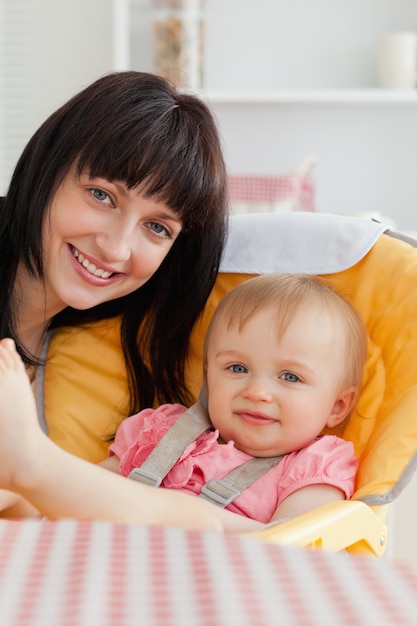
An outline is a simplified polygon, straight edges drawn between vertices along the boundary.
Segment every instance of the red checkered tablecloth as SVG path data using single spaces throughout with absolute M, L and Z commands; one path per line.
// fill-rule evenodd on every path
M 78 522 L 70 519 L 57 522 L 27 520 L 22 522 L 0 522 L 0 625 L 5 626 L 230 626 L 351 626 L 375 624 L 379 626 L 415 626 L 417 622 L 417 567 L 344 555 L 332 555 L 294 548 L 273 546 L 251 538 L 233 538 L 211 533 L 201 533 L 175 528 L 157 528 L 117 525 L 104 522 Z

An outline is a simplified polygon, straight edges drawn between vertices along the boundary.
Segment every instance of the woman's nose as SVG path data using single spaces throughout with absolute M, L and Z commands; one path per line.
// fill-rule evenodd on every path
M 132 231 L 126 226 L 118 225 L 108 231 L 98 234 L 96 238 L 97 244 L 102 252 L 103 256 L 108 262 L 127 261 L 131 257 L 132 243 Z

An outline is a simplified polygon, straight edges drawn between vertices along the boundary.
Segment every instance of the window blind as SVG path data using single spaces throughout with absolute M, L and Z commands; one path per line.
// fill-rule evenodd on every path
M 31 120 L 31 102 L 33 74 L 32 68 L 33 58 L 33 26 L 31 18 L 32 8 L 31 0 L 0 0 L 0 194 L 5 194 L 10 176 L 18 158 L 32 131 Z

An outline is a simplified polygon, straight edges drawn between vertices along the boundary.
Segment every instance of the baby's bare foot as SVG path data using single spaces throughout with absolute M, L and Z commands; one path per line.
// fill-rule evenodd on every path
M 24 372 L 25 370 L 24 364 L 19 354 L 17 353 L 13 339 L 5 338 L 0 340 L 1 363 L 4 367 L 5 370 L 9 369 L 13 369 Z
M 36 441 L 41 432 L 38 423 L 35 403 L 30 383 L 25 371 L 25 367 L 11 339 L 1 339 L 0 344 L 0 456 L 2 460 L 0 466 L 0 487 L 12 489 L 16 482 L 19 482 L 19 476 L 23 468 L 28 469 L 28 463 L 30 466 L 31 455 L 35 455 Z

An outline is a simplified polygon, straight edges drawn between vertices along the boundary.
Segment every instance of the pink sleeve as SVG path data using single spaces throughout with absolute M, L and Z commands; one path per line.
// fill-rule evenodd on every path
M 134 467 L 140 467 L 151 451 L 158 442 L 186 409 L 186 408 L 178 404 L 167 404 L 161 406 L 157 409 L 146 409 L 123 420 L 118 428 L 114 441 L 109 448 L 109 456 L 116 455 L 120 460 L 120 465 L 119 470 L 121 474 L 127 476 Z
M 345 494 L 345 499 L 349 499 L 353 495 L 355 487 L 355 480 L 358 467 L 358 460 L 355 454 L 353 444 L 336 436 L 328 435 L 319 438 L 305 448 L 288 456 L 284 460 L 283 474 L 280 482 L 279 497 L 279 504 L 292 493 L 303 487 L 315 484 L 327 484 L 338 488 Z
M 155 413 L 155 409 L 146 409 L 127 418 L 122 421 L 117 430 L 114 442 L 109 446 L 109 456 L 115 455 L 121 458 L 125 451 L 135 440 L 138 434 L 143 430 L 146 417 L 151 417 Z

